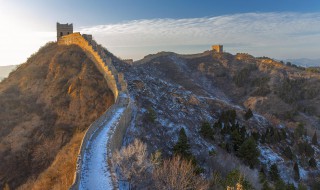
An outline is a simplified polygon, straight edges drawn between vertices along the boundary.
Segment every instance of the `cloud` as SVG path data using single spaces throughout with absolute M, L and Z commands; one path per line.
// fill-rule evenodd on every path
M 197 53 L 209 49 L 211 44 L 224 44 L 225 50 L 232 53 L 241 52 L 247 52 L 257 56 L 264 55 L 277 58 L 295 58 L 299 57 L 318 58 L 320 47 L 320 13 L 245 13 L 213 17 L 182 19 L 162 19 L 136 20 L 122 23 L 106 25 L 101 25 L 89 27 L 81 27 L 80 32 L 93 34 L 96 40 L 121 57 L 127 58 L 131 57 L 135 59 L 141 58 L 147 54 L 159 51 L 175 51 L 179 53 Z

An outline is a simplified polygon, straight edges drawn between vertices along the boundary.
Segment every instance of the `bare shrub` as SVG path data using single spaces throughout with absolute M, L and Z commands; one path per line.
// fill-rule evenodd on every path
M 208 188 L 208 182 L 201 177 L 194 173 L 194 168 L 191 161 L 182 160 L 180 156 L 176 156 L 171 159 L 165 160 L 161 166 L 155 168 L 153 172 L 154 186 L 155 184 L 156 189 L 180 190 L 189 190 L 193 189 L 202 190 Z
M 258 189 L 262 188 L 261 187 L 261 185 L 259 182 L 259 175 L 257 170 L 255 169 L 253 170 L 241 163 L 242 162 L 235 157 L 235 156 L 221 152 L 220 152 L 209 161 L 210 168 L 214 168 L 216 172 L 217 171 L 220 171 L 222 176 L 226 176 L 227 174 L 233 170 L 238 169 L 245 179 L 254 187 Z
M 135 187 L 143 182 L 147 182 L 145 180 L 149 171 L 150 170 L 152 165 L 151 164 L 148 158 L 147 147 L 144 143 L 137 139 L 135 139 L 134 142 L 126 147 L 122 148 L 121 150 L 114 153 L 112 159 L 113 165 L 116 169 L 117 170 L 119 169 L 120 176 L 122 177 L 121 181 L 122 180 L 129 182 L 130 189 Z

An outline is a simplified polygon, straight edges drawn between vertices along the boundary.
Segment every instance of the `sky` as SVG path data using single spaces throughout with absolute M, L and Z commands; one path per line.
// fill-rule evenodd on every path
M 0 0 L 0 33 L 2 39 L 0 43 L 0 65 L 13 65 L 25 62 L 30 55 L 34 53 L 47 42 L 56 40 L 56 22 L 74 24 L 74 31 L 92 34 L 96 41 L 121 58 L 141 59 L 146 55 L 156 53 L 160 51 L 173 51 L 179 53 L 198 53 L 208 50 L 212 44 L 224 44 L 224 50 L 233 54 L 240 52 L 247 53 L 257 56 L 266 56 L 281 60 L 303 58 L 320 59 L 320 0 L 314 0 L 241 0 L 204 0 L 200 1 L 184 0 L 97 0 L 93 1 L 75 0 L 64 1 L 60 0 Z

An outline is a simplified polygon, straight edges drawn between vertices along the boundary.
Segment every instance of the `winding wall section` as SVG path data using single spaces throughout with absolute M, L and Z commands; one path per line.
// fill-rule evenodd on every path
M 119 119 L 111 128 L 109 125 L 108 133 L 106 149 L 107 149 L 107 158 L 108 162 L 106 163 L 110 174 L 114 175 L 109 176 L 109 181 L 112 181 L 113 185 L 113 189 L 116 189 L 116 178 L 112 169 L 110 160 L 113 152 L 121 147 L 123 137 L 131 119 L 133 102 L 130 100 L 127 88 L 127 84 L 122 73 L 118 73 L 114 66 L 113 67 L 111 58 L 107 57 L 102 46 L 97 44 L 93 39 L 91 35 L 82 35 L 79 33 L 74 33 L 69 35 L 61 37 L 58 42 L 59 45 L 78 45 L 94 63 L 107 82 L 115 97 L 115 104 L 113 105 L 107 110 L 95 121 L 88 128 L 82 141 L 77 163 L 77 168 L 74 179 L 74 182 L 70 189 L 81 189 L 80 182 L 83 178 L 81 170 L 83 169 L 85 164 L 84 158 L 90 151 L 90 142 L 93 141 L 106 126 L 106 122 L 110 121 L 115 115 L 116 110 L 123 109 L 124 111 L 120 113 Z

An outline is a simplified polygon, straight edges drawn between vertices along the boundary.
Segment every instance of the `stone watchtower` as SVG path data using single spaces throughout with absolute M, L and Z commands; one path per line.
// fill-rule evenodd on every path
M 71 24 L 66 23 L 68 24 L 61 24 L 57 22 L 57 40 L 59 40 L 59 38 L 66 35 L 74 33 L 73 32 L 73 26 L 72 22 Z
M 212 50 L 218 52 L 218 53 L 222 53 L 223 51 L 223 45 L 213 45 L 212 48 Z

